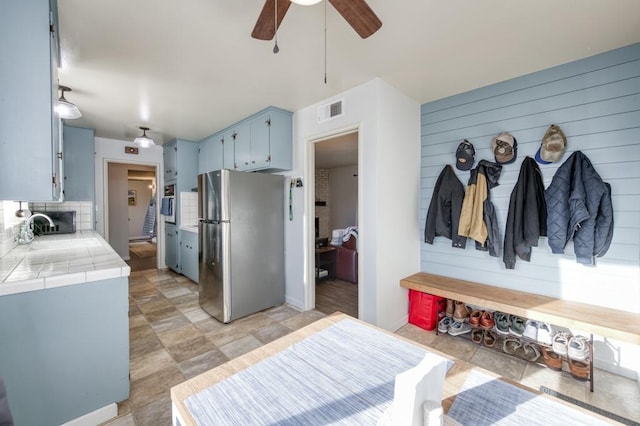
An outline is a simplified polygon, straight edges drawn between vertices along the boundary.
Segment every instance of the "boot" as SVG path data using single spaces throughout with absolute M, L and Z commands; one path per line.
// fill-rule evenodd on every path
M 446 316 L 449 317 L 453 317 L 454 311 L 454 300 L 452 299 L 446 299 Z
M 464 302 L 455 301 L 455 306 L 453 316 L 454 319 L 459 322 L 464 322 L 469 316 L 470 311 L 464 303 Z

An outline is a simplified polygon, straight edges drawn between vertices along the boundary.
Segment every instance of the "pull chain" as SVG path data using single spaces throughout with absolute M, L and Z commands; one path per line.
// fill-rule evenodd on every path
M 275 44 L 273 48 L 273 53 L 276 54 L 279 52 L 279 49 L 277 41 L 277 32 L 278 26 L 277 24 L 278 20 L 277 16 L 278 6 L 277 0 L 275 0 L 275 5 L 274 22 L 274 26 Z

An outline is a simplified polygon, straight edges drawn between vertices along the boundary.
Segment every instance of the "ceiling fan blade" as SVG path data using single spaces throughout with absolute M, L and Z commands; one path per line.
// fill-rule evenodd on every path
M 365 0 L 329 0 L 330 2 L 335 8 L 360 36 L 363 39 L 368 37 L 375 33 L 383 24 L 373 11 L 368 5 Z
M 261 40 L 271 40 L 275 34 L 275 14 L 276 0 L 266 0 L 252 33 L 252 37 Z M 277 26 L 279 27 L 287 11 L 291 4 L 291 0 L 277 0 L 277 20 L 278 18 Z

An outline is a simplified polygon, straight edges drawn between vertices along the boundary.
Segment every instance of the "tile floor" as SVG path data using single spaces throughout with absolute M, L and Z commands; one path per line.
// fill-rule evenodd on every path
M 118 405 L 119 416 L 106 424 L 111 425 L 171 425 L 169 389 L 175 385 L 308 324 L 326 315 L 319 311 L 300 312 L 286 305 L 276 307 L 224 325 L 213 319 L 199 308 L 197 301 L 197 285 L 185 277 L 168 270 L 133 271 L 130 277 L 130 398 Z M 636 382 L 602 371 L 596 370 L 596 390 L 593 394 L 588 391 L 588 383 L 576 381 L 570 377 L 496 352 L 460 338 L 436 334 L 408 324 L 396 331 L 400 335 L 511 378 L 535 389 L 543 385 L 572 397 L 636 421 L 640 421 L 640 388 Z M 331 313 L 330 298 L 318 293 L 317 300 L 324 300 L 323 310 Z M 350 306 L 357 308 L 357 292 L 346 286 L 347 297 L 355 297 Z M 319 292 L 341 285 L 338 281 L 318 288 Z

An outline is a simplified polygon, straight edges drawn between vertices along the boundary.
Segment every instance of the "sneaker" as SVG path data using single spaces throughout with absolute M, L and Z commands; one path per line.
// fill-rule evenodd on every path
M 455 301 L 455 307 L 453 315 L 454 320 L 458 322 L 463 322 L 468 318 L 470 313 L 470 309 L 466 306 L 464 302 Z
M 472 328 L 468 323 L 455 321 L 448 327 L 448 333 L 453 336 L 469 333 L 471 332 Z
M 543 345 L 550 346 L 552 345 L 552 338 L 554 333 L 550 324 L 545 322 L 538 322 L 537 326 L 537 342 Z
M 522 336 L 525 337 L 535 341 L 537 340 L 538 324 L 538 322 L 534 320 L 527 320 L 526 323 Z
M 583 336 L 575 336 L 570 338 L 567 352 L 569 359 L 583 361 L 589 357 L 589 342 L 587 338 Z
M 568 345 L 570 337 L 569 333 L 564 332 L 560 332 L 555 334 L 552 340 L 552 348 L 555 353 L 561 356 L 567 356 L 568 352 Z
M 448 331 L 448 327 L 454 322 L 452 318 L 449 317 L 445 317 L 439 321 L 438 326 L 438 332 L 441 333 L 446 334 Z
M 509 318 L 510 325 L 509 326 L 509 332 L 514 335 L 521 337 L 523 334 L 525 327 L 525 319 L 517 316 L 511 315 Z
M 494 315 L 494 320 L 496 328 L 496 332 L 501 335 L 507 335 L 509 332 L 510 321 L 508 315 L 504 313 L 500 312 L 496 312 Z

